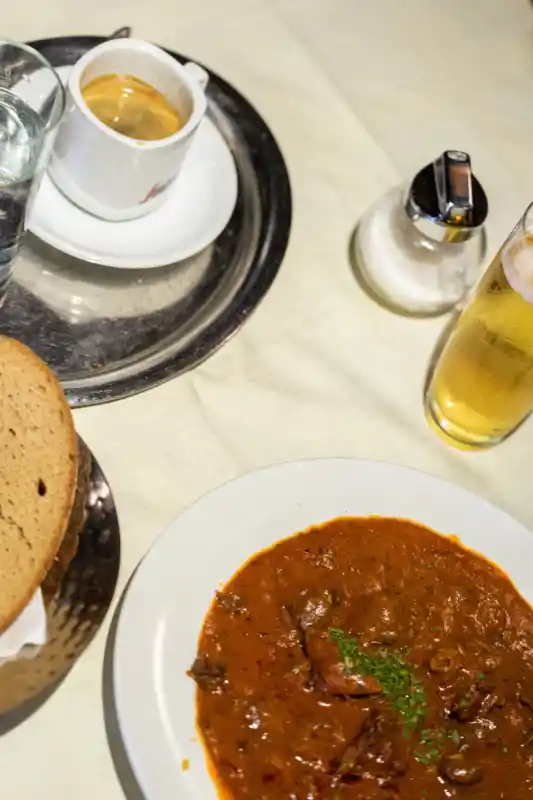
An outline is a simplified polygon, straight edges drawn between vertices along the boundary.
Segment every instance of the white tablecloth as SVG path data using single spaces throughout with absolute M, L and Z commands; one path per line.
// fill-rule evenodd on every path
M 253 102 L 274 131 L 288 163 L 294 192 L 294 217 L 291 241 L 280 275 L 252 320 L 230 343 L 195 371 L 130 400 L 77 412 L 77 427 L 99 459 L 113 487 L 121 521 L 123 549 L 120 591 L 147 549 L 167 523 L 204 492 L 231 477 L 272 462 L 316 456 L 343 455 L 380 459 L 416 467 L 452 480 L 492 500 L 532 527 L 531 479 L 533 430 L 531 422 L 501 447 L 478 455 L 447 449 L 427 427 L 422 412 L 422 388 L 428 357 L 445 320 L 413 321 L 391 315 L 368 300 L 352 279 L 347 260 L 347 242 L 358 216 L 383 191 L 451 146 L 468 150 L 491 203 L 489 227 L 491 249 L 495 249 L 533 196 L 533 7 L 525 0 L 450 0 L 445 4 L 424 0 L 100 0 L 80 4 L 70 0 L 3 4 L 1 34 L 17 40 L 76 33 L 107 33 L 127 23 L 138 36 L 165 44 L 200 60 L 229 80 Z M 119 800 L 123 795 L 105 735 L 102 674 L 107 624 L 57 692 L 24 724 L 4 736 L 0 750 L 0 778 L 4 794 L 21 799 Z M 129 800 L 139 798 L 118 757 L 118 766 Z

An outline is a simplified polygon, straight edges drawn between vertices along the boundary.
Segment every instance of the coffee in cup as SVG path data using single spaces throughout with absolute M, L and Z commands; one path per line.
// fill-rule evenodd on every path
M 125 136 L 139 140 L 148 141 L 164 139 L 177 133 L 183 125 L 179 112 L 172 106 L 164 95 L 151 85 L 132 75 L 107 74 L 98 76 L 82 87 L 81 94 L 89 110 L 104 124 Z
M 164 51 L 148 42 L 132 39 L 108 40 L 89 51 L 72 67 L 67 88 L 67 109 L 59 129 L 49 165 L 49 173 L 56 186 L 76 205 L 94 215 L 112 221 L 131 219 L 147 214 L 163 203 L 169 189 L 177 178 L 207 108 L 205 92 L 208 76 L 202 68 L 192 63 L 183 65 Z

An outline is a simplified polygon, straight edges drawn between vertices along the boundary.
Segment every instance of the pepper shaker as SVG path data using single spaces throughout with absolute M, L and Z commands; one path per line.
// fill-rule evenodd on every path
M 396 312 L 416 316 L 434 316 L 450 310 L 460 303 L 479 277 L 486 251 L 486 235 L 484 226 L 488 211 L 488 202 L 484 190 L 472 172 L 470 156 L 462 151 L 448 150 L 432 163 L 424 167 L 407 187 L 401 185 L 393 188 L 368 210 L 361 220 L 354 235 L 352 259 L 355 271 L 360 281 L 370 294 Z

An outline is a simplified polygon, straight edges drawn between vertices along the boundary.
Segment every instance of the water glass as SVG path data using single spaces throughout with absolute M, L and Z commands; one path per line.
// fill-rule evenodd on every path
M 23 44 L 0 40 L 0 307 L 5 299 L 7 288 L 13 272 L 13 264 L 25 230 L 27 217 L 44 171 L 65 105 L 65 94 L 60 78 L 46 59 L 33 49 Z

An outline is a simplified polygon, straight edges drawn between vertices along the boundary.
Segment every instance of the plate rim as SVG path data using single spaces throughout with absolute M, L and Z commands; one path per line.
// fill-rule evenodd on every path
M 124 685 L 121 679 L 124 671 L 122 664 L 124 644 L 127 640 L 135 605 L 145 594 L 146 585 L 150 585 L 150 575 L 152 564 L 157 565 L 160 556 L 157 551 L 161 548 L 162 555 L 173 534 L 173 530 L 189 512 L 217 494 L 221 495 L 232 485 L 248 482 L 260 475 L 287 470 L 325 465 L 334 469 L 336 465 L 350 466 L 356 469 L 378 469 L 410 475 L 412 480 L 421 480 L 436 487 L 442 487 L 476 502 L 485 512 L 496 513 L 500 520 L 504 518 L 519 531 L 521 536 L 533 536 L 533 532 L 508 512 L 476 493 L 455 482 L 422 470 L 385 461 L 350 457 L 322 457 L 280 462 L 235 476 L 208 490 L 187 506 L 165 527 L 152 544 L 130 580 L 124 595 L 117 624 L 116 636 L 114 644 L 112 677 L 116 712 L 121 736 L 132 770 L 147 800 L 167 797 L 166 788 L 160 786 L 155 789 L 147 776 L 147 771 L 143 766 L 143 758 L 138 756 L 141 751 L 134 726 L 128 720 L 129 708 Z M 252 557 L 256 551 L 251 543 L 248 557 Z M 177 791 L 183 786 L 183 782 L 174 786 Z M 174 773 L 179 774 L 179 763 Z M 474 549 L 480 556 L 485 554 Z M 279 540 L 275 537 L 272 544 Z

